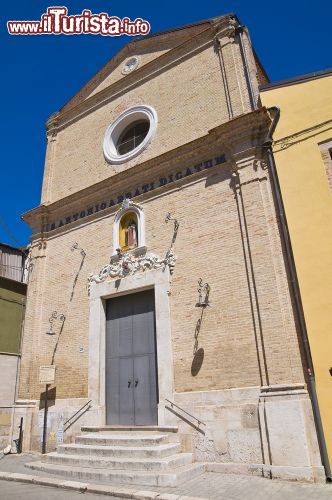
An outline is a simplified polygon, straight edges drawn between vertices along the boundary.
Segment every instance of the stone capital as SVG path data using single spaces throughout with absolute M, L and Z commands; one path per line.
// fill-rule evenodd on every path
M 58 131 L 59 120 L 58 122 L 59 116 L 59 112 L 54 112 L 49 118 L 46 123 L 46 136 L 49 141 L 53 141 L 56 136 Z

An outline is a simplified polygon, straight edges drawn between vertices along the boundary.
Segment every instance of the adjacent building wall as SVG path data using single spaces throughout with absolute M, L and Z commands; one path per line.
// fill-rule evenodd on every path
M 0 277 L 0 371 L 1 375 L 0 388 L 0 451 L 10 443 L 10 436 L 12 416 L 12 410 L 14 405 L 17 382 L 17 375 L 19 363 L 22 324 L 24 316 L 26 289 L 26 284 L 6 278 Z M 18 272 L 22 275 L 22 268 Z
M 299 283 L 315 373 L 320 410 L 331 463 L 332 459 L 332 377 L 330 371 L 332 364 L 331 354 L 332 350 L 332 247 L 331 188 L 328 177 L 331 158 L 329 149 L 332 145 L 332 75 L 330 70 L 323 74 L 278 85 L 277 83 L 261 91 L 262 103 L 266 106 L 279 106 L 281 110 L 280 120 L 274 135 L 274 153 L 288 224 Z

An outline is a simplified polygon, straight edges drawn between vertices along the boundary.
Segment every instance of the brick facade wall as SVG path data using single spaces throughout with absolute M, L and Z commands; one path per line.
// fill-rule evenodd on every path
M 239 177 L 232 177 L 231 161 L 217 166 L 138 198 L 144 209 L 146 224 L 146 245 L 148 250 L 163 256 L 168 249 L 172 235 L 172 228 L 163 221 L 168 211 L 179 220 L 180 226 L 174 249 L 178 259 L 170 287 L 174 373 L 175 389 L 179 391 L 208 390 L 303 381 L 303 372 L 283 261 L 267 170 L 251 158 L 244 163 L 235 158 L 239 166 Z M 27 398 L 27 385 L 30 398 L 39 397 L 38 372 L 39 365 L 50 364 L 57 336 L 51 337 L 45 334 L 49 326 L 48 319 L 53 310 L 65 313 L 66 319 L 55 357 L 57 368 L 57 397 L 83 397 L 87 395 L 87 376 L 89 300 L 87 292 L 87 278 L 89 273 L 96 273 L 108 262 L 113 249 L 113 221 L 118 205 L 98 218 L 94 215 L 91 221 L 79 221 L 74 228 L 61 228 L 42 245 L 33 246 L 34 267 L 30 280 L 22 365 L 21 395 Z M 200 277 L 211 285 L 211 306 L 204 311 L 198 343 L 204 350 L 204 362 L 197 376 L 190 374 L 193 357 L 195 327 L 201 311 L 195 305 L 198 299 L 197 282 Z M 195 164 L 199 157 L 189 154 L 169 165 L 160 166 L 160 172 L 166 175 L 178 165 L 182 168 Z M 82 258 L 79 252 L 70 250 L 75 241 L 87 254 L 73 289 Z M 210 156 L 220 153 L 220 147 L 207 146 Z M 55 329 L 59 332 L 60 323 L 55 323 Z

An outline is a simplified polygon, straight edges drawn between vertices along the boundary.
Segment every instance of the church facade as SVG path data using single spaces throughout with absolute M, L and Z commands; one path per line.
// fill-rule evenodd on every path
M 43 411 L 40 366 L 55 366 L 55 381 L 48 388 L 53 397 L 48 410 L 47 449 L 72 440 L 82 426 L 105 426 L 178 425 L 182 449 L 193 452 L 196 461 L 206 463 L 207 471 L 248 472 L 274 477 L 318 480 L 323 474 L 298 331 L 279 231 L 264 143 L 273 122 L 268 110 L 260 105 L 258 86 L 268 80 L 253 50 L 247 30 L 240 26 L 235 16 L 229 15 L 137 40 L 126 45 L 82 90 L 47 121 L 47 149 L 41 205 L 23 215 L 32 230 L 31 261 L 19 389 L 15 418 L 25 417 L 24 449 L 41 449 Z M 66 429 L 64 422 L 87 402 L 90 409 Z

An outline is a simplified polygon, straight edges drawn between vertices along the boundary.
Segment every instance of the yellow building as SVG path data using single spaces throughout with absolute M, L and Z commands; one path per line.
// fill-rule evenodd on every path
M 332 223 L 331 200 L 332 176 L 332 69 L 262 86 L 261 91 L 262 104 L 267 107 L 276 106 L 280 108 L 280 117 L 273 136 L 273 151 L 288 227 L 301 297 L 306 329 L 310 346 L 320 412 L 330 464 L 332 460 L 332 293 Z

